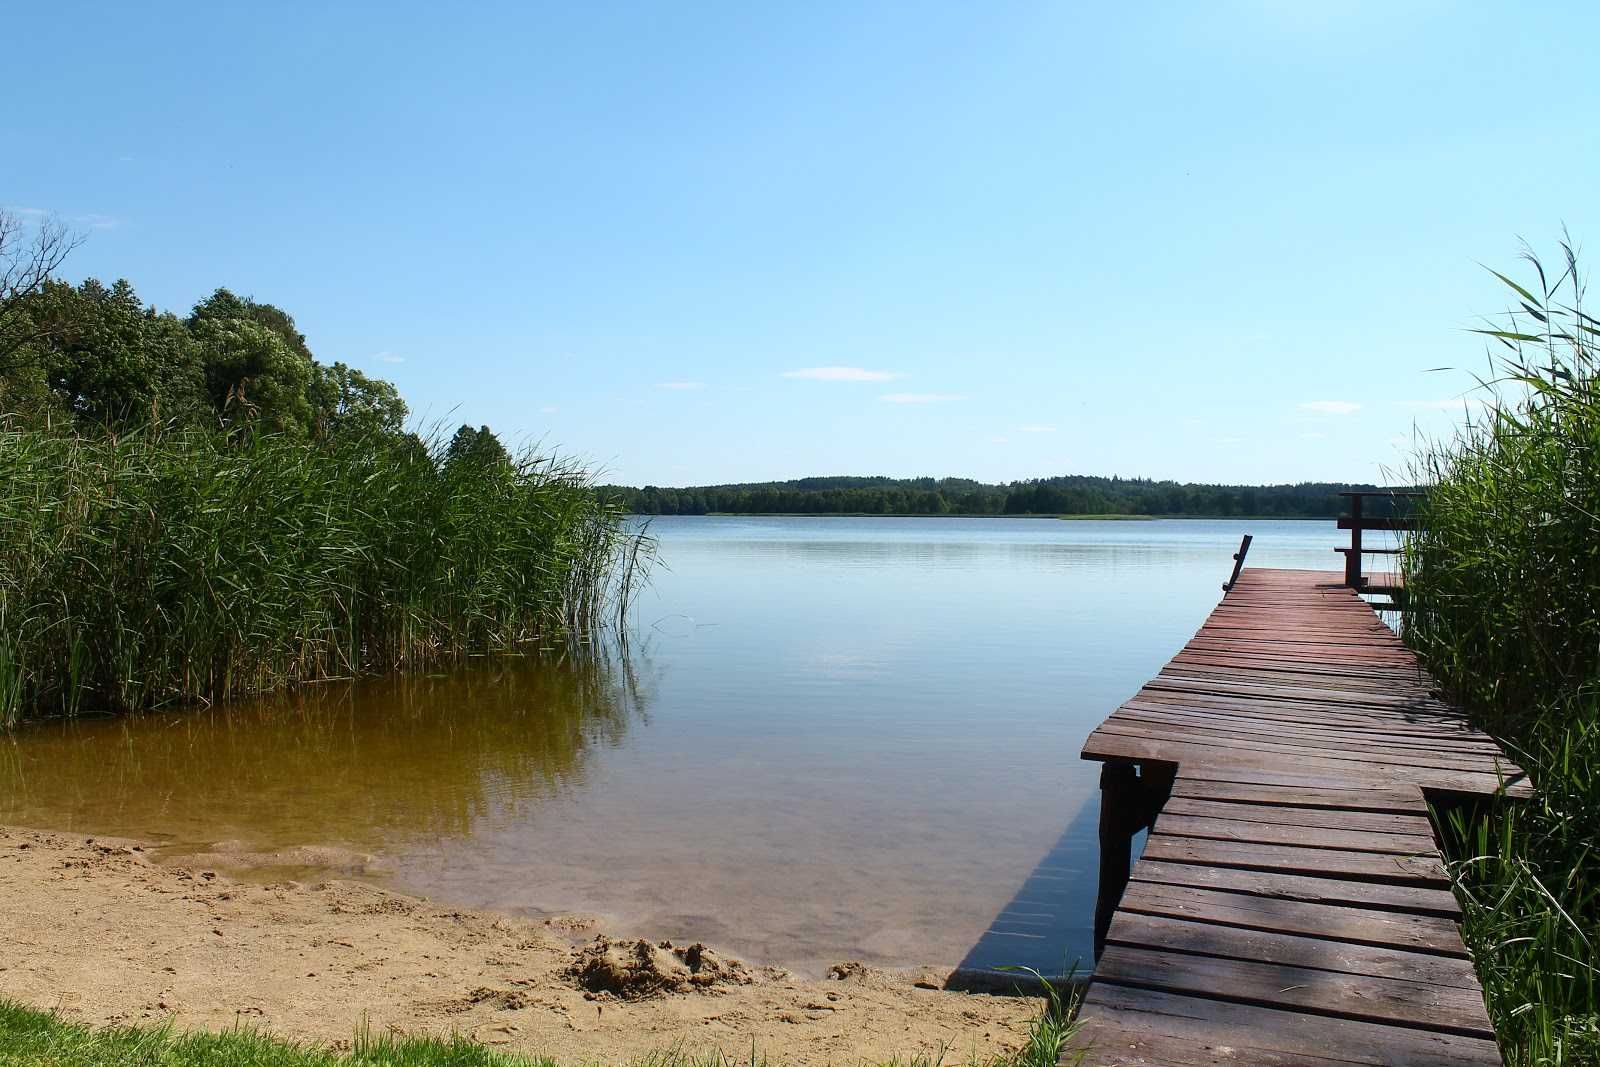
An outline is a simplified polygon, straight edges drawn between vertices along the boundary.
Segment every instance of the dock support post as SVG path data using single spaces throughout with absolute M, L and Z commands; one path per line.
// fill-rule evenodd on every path
M 1109 762 L 1102 766 L 1100 787 L 1102 791 L 1099 824 L 1099 874 L 1094 933 L 1094 954 L 1097 961 L 1103 952 L 1110 925 L 1130 877 L 1132 862 L 1132 838 L 1137 832 L 1150 828 L 1171 793 L 1176 773 L 1176 765 Z
M 1138 828 L 1135 813 L 1141 811 L 1139 779 L 1133 764 L 1111 762 L 1103 765 L 1101 775 L 1101 804 L 1099 820 L 1099 877 L 1094 930 L 1094 955 L 1097 960 L 1103 952 L 1110 923 L 1129 879 L 1132 837 Z

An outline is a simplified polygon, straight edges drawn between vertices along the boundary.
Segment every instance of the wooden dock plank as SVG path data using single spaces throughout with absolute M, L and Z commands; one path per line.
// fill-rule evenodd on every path
M 1270 933 L 1279 933 L 1444 955 L 1467 956 L 1456 923 L 1451 919 L 1422 914 L 1304 902 L 1299 900 L 1136 880 L 1129 883 L 1109 936 L 1114 939 L 1120 923 L 1139 915 L 1147 927 L 1158 920 L 1199 922 L 1212 926 L 1230 926 Z
M 1344 879 L 1402 884 L 1448 885 L 1448 876 L 1438 855 L 1400 855 L 1345 851 L 1302 846 L 1223 841 L 1153 833 L 1146 844 L 1144 855 L 1157 860 L 1215 867 L 1234 867 L 1302 875 L 1339 877 Z
M 1450 956 L 1323 938 L 1309 934 L 1230 929 L 1201 918 L 1190 919 L 1118 913 L 1106 944 L 1145 948 L 1188 956 L 1269 962 L 1273 964 L 1473 990 L 1478 988 L 1472 965 L 1465 956 Z
M 1127 1065 L 1316 1065 L 1406 1065 L 1410 1067 L 1465 1067 L 1503 1063 L 1494 1040 L 1436 1031 L 1320 1015 L 1103 983 L 1091 986 L 1081 1013 L 1100 1022 L 1087 1032 L 1085 1064 L 1100 1067 Z
M 1081 1009 L 1082 1031 L 1063 1061 L 1086 1049 L 1089 1064 L 1500 1064 L 1477 978 L 1457 927 L 1460 912 L 1435 844 L 1424 791 L 1529 796 L 1532 783 L 1489 737 L 1438 696 L 1434 681 L 1368 604 L 1329 573 L 1246 569 L 1191 642 L 1085 741 L 1083 758 L 1139 765 L 1146 772 L 1107 779 L 1109 789 L 1170 781 L 1171 788 L 1142 801 L 1149 837 L 1103 933 L 1105 948 Z M 1115 817 L 1117 798 L 1109 792 L 1101 809 Z
M 1179 815 L 1250 821 L 1294 827 L 1305 826 L 1327 827 L 1378 834 L 1419 835 L 1431 841 L 1432 827 L 1428 819 L 1418 816 L 1361 812 L 1344 809 L 1330 811 L 1321 807 L 1251 805 L 1222 800 L 1209 800 L 1174 795 L 1163 807 L 1163 816 Z
M 1403 792 L 1391 790 L 1319 787 L 1298 783 L 1282 783 L 1296 786 L 1294 793 L 1287 793 L 1275 785 L 1257 781 L 1239 781 L 1237 772 L 1225 778 L 1207 778 L 1203 772 L 1218 770 L 1207 767 L 1199 775 L 1187 767 L 1182 779 L 1175 784 L 1172 796 L 1249 804 L 1258 812 L 1266 812 L 1275 806 L 1315 808 L 1336 811 L 1407 814 L 1417 811 L 1417 796 L 1414 790 Z
M 1409 977 L 1388 977 L 1326 969 L 1316 966 L 1301 967 L 1260 960 L 1246 960 L 1165 951 L 1116 942 L 1110 946 L 1095 968 L 1097 981 L 1176 993 L 1206 995 L 1221 990 L 1230 1001 L 1313 1012 L 1372 1022 L 1389 1023 L 1492 1039 L 1493 1031 L 1475 980 L 1466 986 L 1436 984 Z
M 1394 853 L 1404 855 L 1426 855 L 1435 847 L 1431 835 L 1392 833 L 1377 833 L 1366 830 L 1327 826 L 1305 821 L 1298 824 L 1175 813 L 1169 804 L 1156 824 L 1163 835 L 1262 844 L 1301 845 L 1305 847 L 1368 853 Z
M 1430 886 L 1371 883 L 1270 871 L 1161 861 L 1143 857 L 1134 868 L 1131 878 L 1178 886 L 1227 890 L 1271 898 L 1294 900 L 1330 905 L 1385 909 L 1418 915 L 1434 915 L 1455 918 L 1460 914 L 1458 902 L 1448 889 Z
M 1402 762 L 1378 764 L 1308 755 L 1294 760 L 1289 754 L 1232 751 L 1226 744 L 1209 744 L 1193 739 L 1171 740 L 1101 730 L 1093 732 L 1084 747 L 1090 758 L 1098 760 L 1117 760 L 1135 763 L 1152 762 L 1172 764 L 1222 765 L 1250 770 L 1268 771 L 1292 759 L 1293 765 L 1309 772 L 1313 771 L 1331 779 L 1367 777 L 1371 781 L 1391 780 L 1449 792 L 1488 795 L 1502 790 L 1512 796 L 1532 795 L 1524 777 L 1513 777 L 1510 768 L 1504 775 L 1485 771 L 1454 771 L 1428 767 L 1416 767 Z

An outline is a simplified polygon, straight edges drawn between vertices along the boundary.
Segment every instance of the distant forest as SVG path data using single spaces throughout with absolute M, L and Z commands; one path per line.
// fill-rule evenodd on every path
M 1341 489 L 1371 490 L 1376 486 L 1335 483 L 1308 483 L 1262 486 L 1196 484 L 1133 478 L 1067 476 L 992 484 L 957 478 L 840 477 L 808 477 L 790 481 L 675 488 L 605 486 L 601 491 L 633 513 L 650 515 L 763 514 L 977 515 L 1102 515 L 1235 517 L 1332 518 L 1342 513 Z

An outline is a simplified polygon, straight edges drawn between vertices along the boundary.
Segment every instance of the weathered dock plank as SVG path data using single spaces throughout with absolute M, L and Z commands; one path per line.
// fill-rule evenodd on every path
M 1079 1016 L 1083 1026 L 1064 1063 L 1083 1052 L 1086 1064 L 1498 1064 L 1502 1061 L 1457 921 L 1460 913 L 1434 842 L 1425 792 L 1513 796 L 1532 793 L 1525 773 L 1445 700 L 1410 651 L 1336 573 L 1245 569 L 1194 638 L 1161 672 L 1089 736 L 1082 756 L 1107 763 L 1102 828 L 1102 899 L 1097 931 L 1101 954 Z M 1130 873 L 1120 835 L 1149 828 L 1143 854 Z

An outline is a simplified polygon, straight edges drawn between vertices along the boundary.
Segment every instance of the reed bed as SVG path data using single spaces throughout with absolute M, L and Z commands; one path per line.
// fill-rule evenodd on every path
M 441 440 L 385 435 L 312 444 L 266 433 L 238 438 L 200 430 L 155 429 L 118 436 L 86 435 L 36 428 L 0 428 L 0 726 L 26 718 L 140 710 L 172 702 L 215 701 L 299 683 L 434 666 L 467 656 L 515 650 L 527 643 L 591 631 L 623 607 L 649 556 L 649 540 L 628 532 L 618 509 L 601 499 L 575 465 L 535 454 L 485 461 L 450 458 Z
M 1403 563 L 1412 602 L 1404 633 L 1453 697 L 1472 710 L 1531 773 L 1539 793 L 1535 801 L 1451 814 L 1442 827 L 1464 909 L 1464 927 L 1508 1063 L 1519 1065 L 1600 1064 L 1600 723 L 1600 386 L 1593 344 L 1600 339 L 1600 321 L 1585 312 L 1578 256 L 1565 244 L 1559 270 L 1551 273 L 1530 254 L 1526 286 L 1505 276 L 1516 310 L 1482 331 L 1495 345 L 1492 372 L 1482 383 L 1485 406 L 1455 440 L 1423 449 L 1416 481 L 1429 486 L 1422 531 L 1409 538 Z

